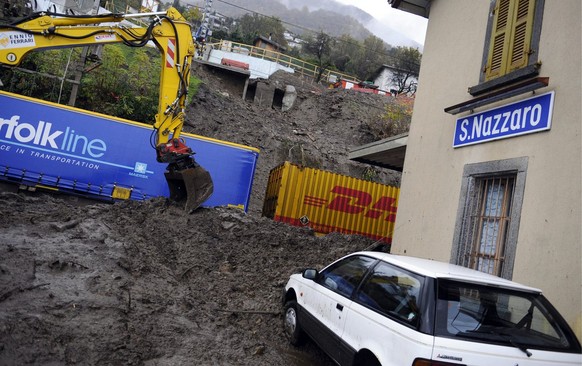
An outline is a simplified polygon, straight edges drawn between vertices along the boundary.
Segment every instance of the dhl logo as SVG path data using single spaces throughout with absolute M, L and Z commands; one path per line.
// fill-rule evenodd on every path
M 335 186 L 330 192 L 337 195 L 331 201 L 318 197 L 306 195 L 303 202 L 306 205 L 312 206 L 320 208 L 324 207 L 329 210 L 332 210 L 349 214 L 363 214 L 364 217 L 372 219 L 378 219 L 384 216 L 384 220 L 390 222 L 395 222 L 397 208 L 396 205 L 396 198 L 387 196 L 383 196 L 374 202 L 374 198 L 370 193 L 341 186 Z

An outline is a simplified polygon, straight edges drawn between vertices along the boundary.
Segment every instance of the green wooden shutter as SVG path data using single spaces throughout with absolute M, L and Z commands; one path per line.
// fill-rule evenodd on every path
M 486 73 L 486 80 L 490 80 L 508 73 L 516 69 L 526 66 L 529 58 L 532 31 L 535 0 L 497 0 L 493 22 L 489 49 L 488 60 L 485 71 Z

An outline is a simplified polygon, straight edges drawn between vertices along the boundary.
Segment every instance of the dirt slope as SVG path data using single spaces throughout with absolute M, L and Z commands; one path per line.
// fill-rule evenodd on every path
M 250 213 L 260 214 L 268 177 L 270 170 L 285 161 L 359 178 L 367 176 L 380 183 L 399 186 L 400 173 L 391 170 L 375 168 L 348 160 L 349 149 L 384 138 L 385 122 L 381 119 L 387 105 L 392 102 L 391 97 L 338 89 L 327 89 L 279 70 L 265 82 L 282 90 L 289 84 L 297 89 L 297 98 L 292 109 L 284 112 L 276 108 L 264 107 L 244 101 L 222 86 L 220 78 L 206 69 L 200 67 L 196 72 L 204 81 L 188 108 L 185 129 L 192 133 L 259 148 L 260 152 L 249 208 Z
M 210 76 L 188 110 L 188 121 L 195 133 L 258 147 L 261 151 L 249 213 L 227 208 L 201 209 L 188 216 L 178 204 L 161 199 L 144 202 L 123 202 L 112 205 L 85 201 L 77 198 L 44 194 L 0 193 L 0 365 L 330 365 L 330 361 L 311 344 L 300 350 L 289 347 L 282 333 L 280 296 L 285 282 L 290 274 L 305 266 L 319 268 L 342 255 L 374 245 L 366 238 L 335 234 L 316 238 L 309 230 L 280 224 L 260 216 L 268 171 L 286 159 L 342 173 L 362 174 L 364 167 L 347 161 L 347 149 L 372 140 L 373 124 L 385 100 L 370 95 L 320 90 L 295 80 L 300 93 L 295 109 L 285 113 L 271 108 L 261 108 L 220 92 L 220 84 Z M 388 183 L 398 184 L 399 174 L 383 172 L 377 175 Z

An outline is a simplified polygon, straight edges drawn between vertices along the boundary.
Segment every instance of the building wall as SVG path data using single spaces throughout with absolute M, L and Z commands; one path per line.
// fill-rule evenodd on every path
M 402 179 L 399 206 L 392 248 L 393 253 L 450 261 L 458 213 L 463 171 L 466 164 L 527 157 L 527 171 L 512 280 L 540 288 L 565 317 L 578 336 L 582 338 L 582 118 L 581 54 L 582 36 L 581 22 L 582 4 L 579 0 L 545 0 L 538 60 L 542 62 L 540 76 L 549 77 L 549 86 L 535 91 L 536 95 L 551 91 L 555 92 L 551 130 L 453 149 L 455 120 L 472 112 L 465 112 L 455 115 L 446 114 L 443 109 L 471 99 L 466 89 L 478 84 L 489 13 L 490 1 L 434 0 L 431 4 L 427 33 Z M 531 97 L 531 92 L 474 109 L 473 114 Z
M 377 77 L 377 78 L 373 80 L 374 84 L 378 86 L 380 90 L 386 91 L 387 92 L 391 92 L 391 90 L 396 89 L 397 89 L 392 80 L 393 75 L 392 71 L 386 68 L 384 68 L 381 72 Z

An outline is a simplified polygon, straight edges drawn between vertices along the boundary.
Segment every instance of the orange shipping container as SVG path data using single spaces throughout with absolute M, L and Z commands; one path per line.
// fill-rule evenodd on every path
M 302 167 L 286 162 L 271 170 L 265 196 L 262 215 L 267 217 L 296 226 L 310 226 L 316 233 L 325 234 L 333 232 L 363 235 L 385 243 L 391 244 L 399 193 L 399 188 L 363 180 L 316 169 Z

